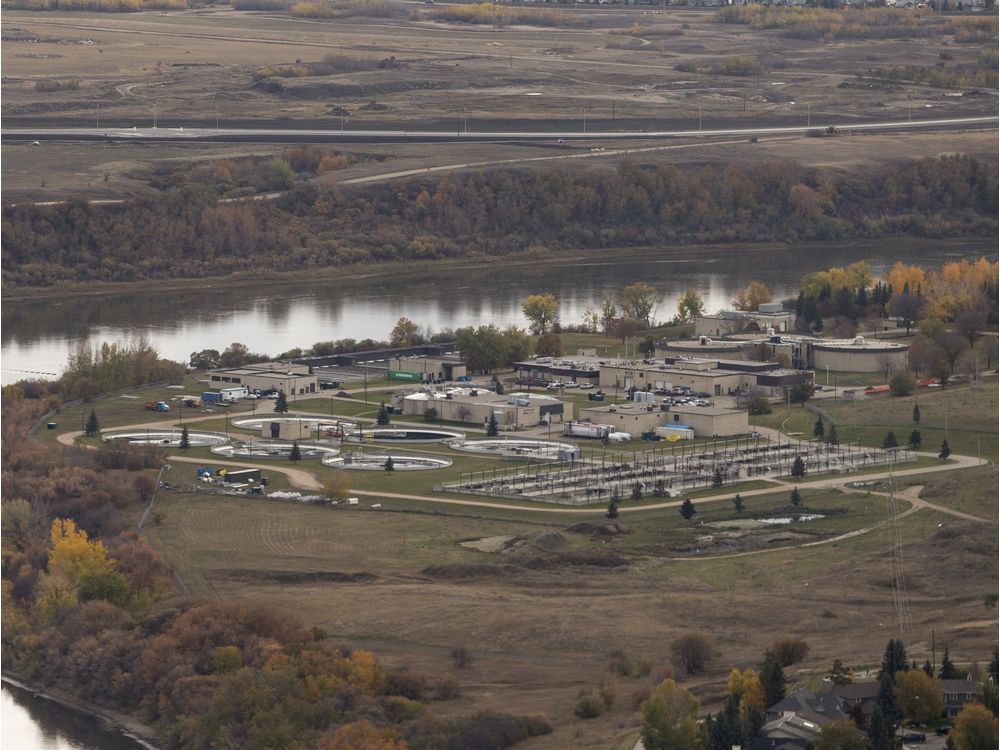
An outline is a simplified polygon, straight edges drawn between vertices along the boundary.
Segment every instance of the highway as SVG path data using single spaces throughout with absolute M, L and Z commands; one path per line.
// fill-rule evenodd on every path
M 371 143 L 394 142 L 432 143 L 471 142 L 532 142 L 557 140 L 594 142 L 731 137 L 755 137 L 781 135 L 803 135 L 833 125 L 845 133 L 857 133 L 887 131 L 899 132 L 997 127 L 1000 120 L 997 115 L 975 117 L 903 121 L 857 122 L 842 123 L 835 120 L 819 122 L 812 126 L 786 126 L 699 130 L 645 131 L 542 131 L 534 132 L 512 131 L 464 132 L 459 129 L 443 131 L 309 129 L 223 128 L 162 128 L 144 127 L 120 128 L 9 128 L 0 130 L 0 138 L 6 141 L 77 141 L 138 140 L 150 142 L 230 142 Z

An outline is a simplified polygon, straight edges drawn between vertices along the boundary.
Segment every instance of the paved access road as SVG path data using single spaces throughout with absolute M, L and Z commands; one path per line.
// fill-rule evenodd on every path
M 616 131 L 542 131 L 538 132 L 504 131 L 469 133 L 458 130 L 438 131 L 307 129 L 295 128 L 274 129 L 262 128 L 130 128 L 10 128 L 0 131 L 3 140 L 40 141 L 46 140 L 81 141 L 126 140 L 204 142 L 453 142 L 530 142 L 558 140 L 611 141 L 723 137 L 756 137 L 772 135 L 800 135 L 832 125 L 854 132 L 940 130 L 976 127 L 995 127 L 1000 120 L 996 115 L 976 117 L 857 123 L 826 122 L 821 126 L 779 126 L 705 130 L 641 131 L 624 132 Z

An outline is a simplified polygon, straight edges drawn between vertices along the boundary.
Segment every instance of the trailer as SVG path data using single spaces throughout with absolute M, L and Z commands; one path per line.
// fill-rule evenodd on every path
M 202 394 L 201 398 L 202 402 L 206 404 L 211 403 L 219 403 L 223 400 L 220 392 L 214 391 L 207 391 Z
M 599 439 L 603 439 L 609 436 L 614 430 L 613 425 L 597 424 L 586 422 L 571 422 L 564 425 L 564 436 L 573 437 L 582 437 Z
M 223 388 L 219 391 L 221 401 L 235 402 L 243 398 L 248 398 L 250 395 L 249 389 L 244 386 L 240 387 L 233 387 Z

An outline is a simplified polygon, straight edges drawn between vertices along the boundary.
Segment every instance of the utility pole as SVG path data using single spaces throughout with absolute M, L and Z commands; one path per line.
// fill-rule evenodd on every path
M 155 104 L 153 106 L 153 128 L 156 129 L 157 127 L 157 108 Z

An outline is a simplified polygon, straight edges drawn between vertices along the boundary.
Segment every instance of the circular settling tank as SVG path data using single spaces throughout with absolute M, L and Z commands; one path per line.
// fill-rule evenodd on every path
M 362 428 L 360 438 L 357 432 L 347 435 L 347 439 L 353 442 L 426 443 L 437 443 L 448 442 L 464 438 L 464 432 L 442 428 L 392 426 L 394 427 Z
M 107 432 L 102 435 L 104 441 L 123 440 L 133 444 L 148 445 L 158 445 L 170 447 L 179 447 L 182 433 L 182 429 L 166 430 L 161 429 L 157 430 L 134 430 Z M 188 439 L 190 447 L 200 447 L 220 445 L 227 441 L 227 437 L 223 433 L 202 432 L 189 430 Z
M 292 443 L 267 441 L 236 442 L 214 446 L 210 449 L 215 454 L 229 458 L 283 459 L 289 460 L 292 448 Z M 298 443 L 302 458 L 333 457 L 339 453 L 339 449 L 329 445 L 310 443 Z
M 572 452 L 579 450 L 573 443 L 551 440 L 491 438 L 489 439 L 463 440 L 452 441 L 449 445 L 452 449 L 468 452 L 490 454 L 514 457 L 519 456 L 555 460 L 559 458 L 561 452 Z
M 391 457 L 393 470 L 402 471 L 412 471 L 444 468 L 453 464 L 450 459 L 438 456 L 420 456 L 393 454 L 387 452 L 373 453 L 365 453 L 357 452 L 338 456 L 329 456 L 322 459 L 323 464 L 329 467 L 356 470 L 385 471 L 387 461 Z
M 355 422 L 334 418 L 326 418 L 313 415 L 286 414 L 282 415 L 251 416 L 238 418 L 231 420 L 230 424 L 235 427 L 248 430 L 259 431 L 266 425 L 275 424 L 299 424 L 303 425 L 318 438 L 339 438 L 357 431 L 359 425 Z

